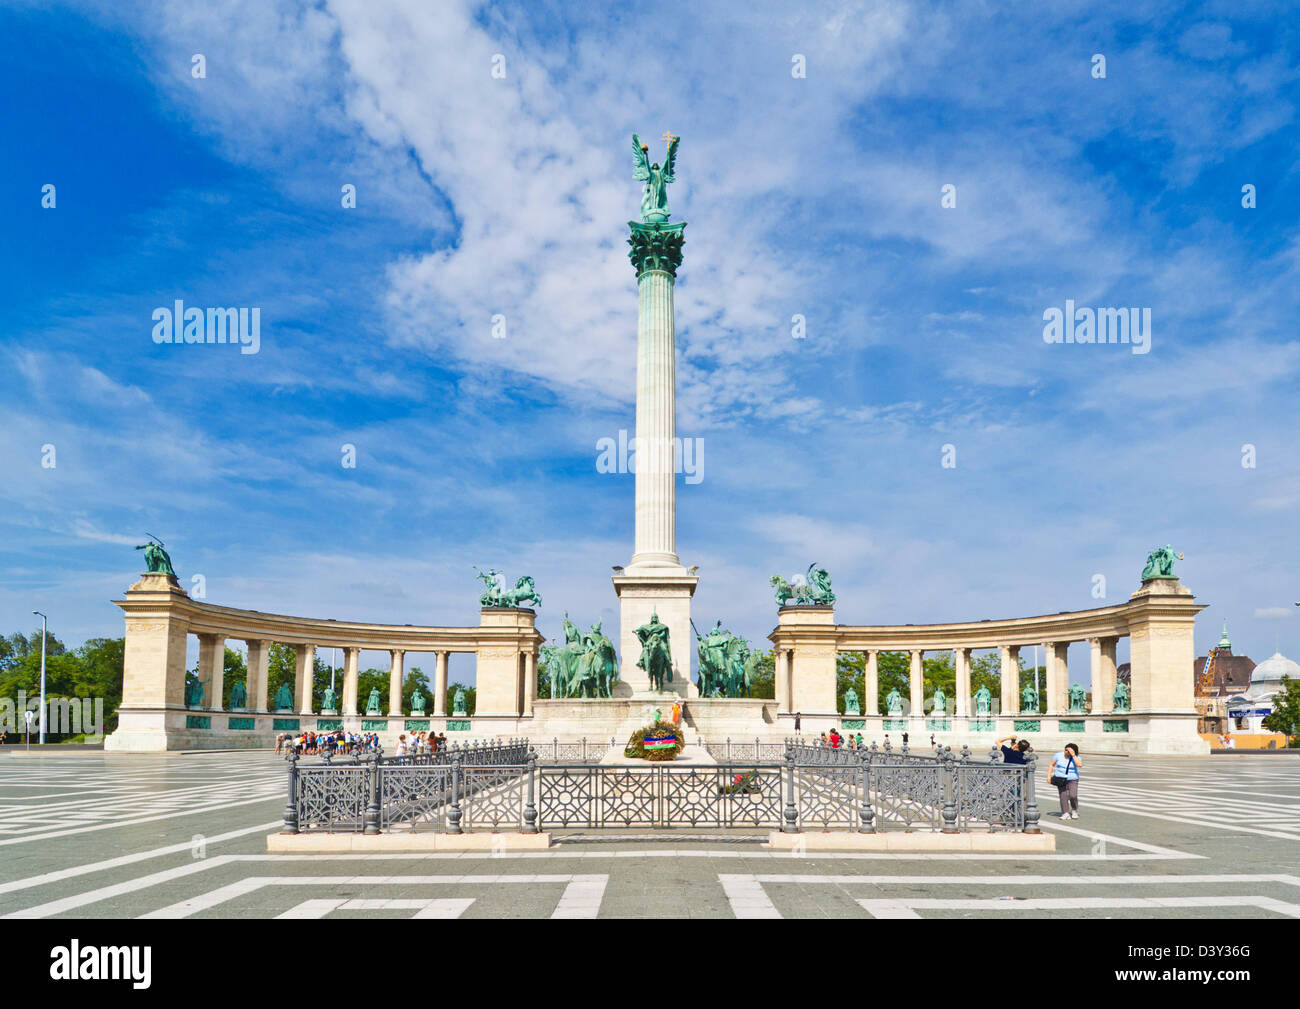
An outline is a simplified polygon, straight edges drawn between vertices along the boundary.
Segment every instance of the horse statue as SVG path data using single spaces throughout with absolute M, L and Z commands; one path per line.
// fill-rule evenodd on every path
M 508 607 L 518 607 L 526 601 L 530 601 L 536 606 L 540 606 L 542 601 L 540 594 L 536 591 L 533 578 L 527 575 L 519 577 L 514 588 L 503 591 L 501 595 L 502 601 L 500 605 Z
M 1174 561 L 1183 559 L 1183 554 L 1175 552 L 1171 546 L 1167 545 L 1150 552 L 1141 576 L 1143 582 L 1160 578 L 1176 578 L 1173 569 Z

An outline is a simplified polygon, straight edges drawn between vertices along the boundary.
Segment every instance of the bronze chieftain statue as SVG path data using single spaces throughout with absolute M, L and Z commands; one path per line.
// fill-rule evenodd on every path
M 651 686 L 657 690 L 663 690 L 666 683 L 671 683 L 673 679 L 668 626 L 660 622 L 655 610 L 649 623 L 638 628 L 634 632 L 642 645 L 642 653 L 636 665 L 645 670 L 650 678 Z
M 610 639 L 603 634 L 601 622 L 597 621 L 586 636 L 569 620 L 566 611 L 563 623 L 565 646 L 544 645 L 541 650 L 550 681 L 552 698 L 611 697 L 613 685 L 618 679 L 618 666 L 617 655 Z
M 752 655 L 747 642 L 722 628 L 720 620 L 707 636 L 701 636 L 691 621 L 697 637 L 697 654 L 699 666 L 699 689 L 701 697 L 740 697 L 748 695 L 753 671 Z

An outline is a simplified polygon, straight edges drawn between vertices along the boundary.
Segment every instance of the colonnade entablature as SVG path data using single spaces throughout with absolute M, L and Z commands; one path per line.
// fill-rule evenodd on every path
M 822 605 L 785 606 L 778 611 L 778 624 L 769 636 L 774 649 L 778 712 L 815 726 L 829 719 L 844 720 L 837 708 L 837 657 L 842 651 L 865 654 L 864 695 L 852 727 L 925 733 L 1014 732 L 1018 726 L 1029 731 L 1137 732 L 1146 736 L 1178 736 L 1169 746 L 1196 748 L 1192 675 L 1194 616 L 1204 608 L 1176 578 L 1152 578 L 1124 603 L 1091 609 L 1023 617 L 942 624 L 859 626 L 836 624 L 834 607 Z M 923 686 L 923 659 L 926 652 L 953 652 L 957 696 L 944 699 L 944 710 L 936 711 Z M 895 699 L 893 710 L 881 711 L 877 663 L 880 652 L 909 653 L 908 691 Z M 1046 664 L 1042 696 L 1034 691 L 1032 708 L 1024 708 L 1019 680 L 1021 649 L 1043 646 Z M 971 655 L 983 650 L 999 651 L 999 688 L 996 696 L 971 696 Z M 1071 697 L 1067 650 L 1070 643 L 1089 643 L 1091 700 L 1085 705 L 1078 689 Z M 1129 638 L 1130 674 L 1128 686 L 1117 690 L 1116 649 L 1121 638 Z

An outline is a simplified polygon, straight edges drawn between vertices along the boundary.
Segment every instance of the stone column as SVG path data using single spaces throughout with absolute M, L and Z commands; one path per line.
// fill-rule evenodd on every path
M 1131 695 L 1130 732 L 1143 741 L 1147 753 L 1206 753 L 1209 747 L 1198 734 L 1192 670 L 1195 656 L 1193 632 L 1195 615 L 1205 607 L 1195 603 L 1193 595 L 1175 578 L 1157 578 L 1146 581 L 1132 596 L 1128 605 L 1131 670 Z
M 970 715 L 970 664 L 971 650 L 967 648 L 955 648 L 954 657 L 956 676 L 956 716 L 961 719 Z
M 388 713 L 389 717 L 399 717 L 403 714 L 401 705 L 404 658 L 404 650 L 396 649 L 390 649 L 390 668 L 389 701 Z
M 213 710 L 223 709 L 224 669 L 224 657 L 225 639 L 222 635 L 199 634 L 198 678 L 205 690 L 204 699 L 206 707 Z
M 630 566 L 678 566 L 675 543 L 675 470 L 673 444 L 675 436 L 675 346 L 674 287 L 676 270 L 680 264 L 684 223 L 655 225 L 632 222 L 631 257 L 637 272 L 639 304 L 638 309 L 636 408 L 635 547 Z
M 1001 664 L 1000 669 L 1000 696 L 1001 714 L 1005 716 L 1015 716 L 1020 710 L 1019 667 L 1020 646 L 999 646 Z
M 269 649 L 271 642 L 263 640 L 246 640 L 248 675 L 247 689 L 249 710 L 255 712 L 268 712 Z
M 684 224 L 630 222 L 629 256 L 636 273 L 638 288 L 634 550 L 629 565 L 611 579 L 620 601 L 619 647 L 621 684 L 634 696 L 653 695 L 648 673 L 636 665 L 642 649 L 634 631 L 655 616 L 668 627 L 674 681 L 664 684 L 664 691 L 686 698 L 699 695 L 690 677 L 696 646 L 690 623 L 690 605 L 699 578 L 680 565 L 675 542 L 675 345 L 674 290 L 676 272 L 681 263 Z
M 524 692 L 523 716 L 532 716 L 534 712 L 534 701 L 537 695 L 537 652 L 528 650 L 525 654 Z
M 786 649 L 784 655 L 784 676 L 786 697 L 788 708 L 792 713 L 796 711 L 794 704 L 794 649 Z
M 1068 668 L 1068 661 L 1066 653 L 1068 642 L 1051 642 L 1044 644 L 1046 659 L 1046 681 L 1045 685 L 1046 703 L 1039 703 L 1046 714 L 1056 715 L 1067 714 Z
M 879 715 L 878 651 L 870 650 L 865 653 L 864 702 L 864 713 L 869 716 Z
M 448 652 L 444 651 L 435 652 L 434 706 L 433 713 L 435 717 L 442 717 L 446 715 L 446 699 L 448 672 Z
M 786 651 L 782 649 L 773 649 L 774 681 L 774 691 L 778 713 L 789 713 L 791 710 L 789 702 L 788 677 L 786 670 Z
M 360 649 L 356 647 L 345 647 L 343 650 L 345 659 L 343 693 L 342 700 L 343 706 L 342 713 L 343 717 L 359 715 L 358 706 L 359 672 L 359 655 Z
M 924 709 L 923 650 L 912 649 L 910 653 L 909 686 L 909 695 L 910 715 L 913 723 L 911 731 L 915 732 L 923 730 L 925 713 Z
M 296 706 L 300 714 L 309 715 L 313 714 L 312 704 L 313 700 L 315 645 L 311 644 L 296 645 Z
M 1092 640 L 1091 669 L 1092 711 L 1095 714 L 1109 714 L 1112 710 L 1117 677 L 1116 657 L 1117 637 L 1094 639 Z

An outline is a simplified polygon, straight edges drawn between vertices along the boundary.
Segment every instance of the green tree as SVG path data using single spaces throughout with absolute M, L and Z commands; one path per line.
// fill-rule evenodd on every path
M 1280 682 L 1281 690 L 1274 694 L 1272 712 L 1263 719 L 1262 726 L 1270 731 L 1285 733 L 1288 737 L 1291 745 L 1300 745 L 1300 715 L 1300 681 L 1284 675 Z

